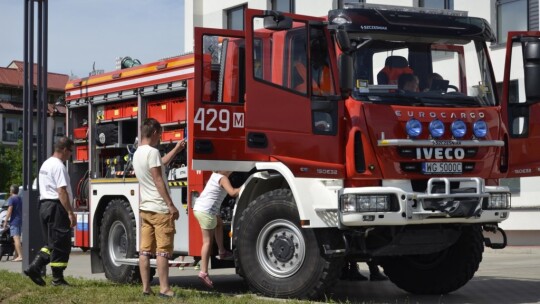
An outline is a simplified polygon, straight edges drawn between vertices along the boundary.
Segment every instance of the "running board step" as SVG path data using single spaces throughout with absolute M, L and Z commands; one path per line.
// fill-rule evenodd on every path
M 191 267 L 197 265 L 199 262 L 199 260 L 195 260 L 191 257 L 185 257 L 186 261 L 180 260 L 181 261 L 175 260 L 170 260 L 168 261 L 169 267 Z M 119 264 L 126 265 L 138 266 L 139 264 L 139 259 L 137 258 L 124 258 L 122 259 L 115 259 L 115 262 Z M 150 267 L 155 268 L 157 267 L 157 261 L 154 257 L 154 259 L 150 259 Z

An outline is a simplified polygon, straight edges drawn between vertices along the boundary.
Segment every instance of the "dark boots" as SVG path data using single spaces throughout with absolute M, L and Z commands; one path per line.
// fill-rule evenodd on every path
M 363 276 L 360 272 L 359 270 L 358 263 L 356 262 L 346 262 L 345 266 L 343 268 L 342 273 L 340 278 L 341 280 L 358 281 L 363 281 L 367 280 L 367 277 Z
M 341 280 L 358 281 L 364 281 L 369 279 L 364 276 L 360 273 L 358 263 L 356 262 L 346 262 L 344 268 L 343 266 L 342 273 L 340 278 Z M 368 278 L 372 281 L 383 281 L 389 279 L 385 275 L 380 272 L 378 265 L 371 261 L 367 262 L 370 272 L 370 277 Z
M 70 284 L 64 280 L 64 278 L 63 273 L 65 268 L 63 267 L 51 267 L 53 278 L 52 283 L 50 283 L 54 286 L 69 286 Z
M 48 261 L 42 254 L 38 253 L 35 257 L 35 259 L 34 260 L 24 272 L 34 283 L 40 286 L 45 286 L 46 284 L 41 275 L 41 270 L 47 265 Z

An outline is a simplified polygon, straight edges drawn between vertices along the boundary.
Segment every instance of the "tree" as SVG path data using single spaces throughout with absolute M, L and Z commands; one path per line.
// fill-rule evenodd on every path
M 23 177 L 22 175 L 23 171 L 23 145 L 21 140 L 19 140 L 16 146 L 6 146 L 0 143 L 0 192 L 9 192 L 9 188 L 11 184 L 21 185 Z

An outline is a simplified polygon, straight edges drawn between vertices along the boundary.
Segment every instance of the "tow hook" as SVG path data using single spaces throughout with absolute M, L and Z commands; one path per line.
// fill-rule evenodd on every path
M 502 249 L 506 247 L 507 243 L 507 237 L 505 231 L 501 228 L 496 225 L 484 225 L 483 228 L 486 231 L 496 234 L 499 232 L 501 233 L 503 239 L 502 243 L 492 243 L 490 238 L 484 238 L 484 242 L 485 246 L 494 249 Z

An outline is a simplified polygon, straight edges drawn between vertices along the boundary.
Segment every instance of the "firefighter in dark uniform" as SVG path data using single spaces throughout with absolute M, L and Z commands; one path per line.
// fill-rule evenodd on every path
M 69 176 L 64 162 L 70 158 L 74 144 L 72 140 L 66 137 L 62 137 L 55 143 L 53 155 L 44 162 L 39 171 L 39 190 L 40 194 L 39 211 L 45 245 L 36 256 L 34 260 L 24 272 L 33 282 L 41 286 L 46 284 L 41 275 L 41 269 L 49 263 L 51 268 L 53 277 L 52 285 L 56 286 L 69 285 L 64 279 L 63 273 L 67 266 L 71 249 L 71 228 L 76 225 L 76 218 L 70 204 L 73 198 Z

